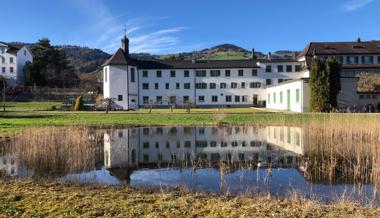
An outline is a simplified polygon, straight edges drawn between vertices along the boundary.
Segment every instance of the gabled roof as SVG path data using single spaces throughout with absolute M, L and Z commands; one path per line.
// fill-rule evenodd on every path
M 124 50 L 123 50 L 120 48 L 119 48 L 116 53 L 109 58 L 103 65 L 103 66 L 112 65 L 127 65 L 128 63 L 128 58 L 125 54 Z
M 298 58 L 305 56 L 311 56 L 315 53 L 317 55 L 339 55 L 362 54 L 380 54 L 380 41 L 367 41 L 365 42 L 358 41 L 354 42 L 312 42 L 307 45 L 304 49 L 298 56 Z
M 3 44 L 7 46 L 8 47 L 7 52 L 7 53 L 11 53 L 15 54 L 16 53 L 21 49 L 24 47 L 26 47 L 29 51 L 30 52 L 31 52 L 29 48 L 25 44 L 19 43 L 8 43 L 0 41 L 0 44 Z

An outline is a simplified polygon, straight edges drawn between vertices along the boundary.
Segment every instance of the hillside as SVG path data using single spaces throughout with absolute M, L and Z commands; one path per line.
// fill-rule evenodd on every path
M 198 51 L 180 53 L 157 56 L 154 58 L 165 59 L 170 59 L 189 60 L 193 59 L 210 60 L 220 60 L 243 59 L 248 59 L 253 57 L 251 51 L 232 44 L 222 44 L 216 46 Z M 295 51 L 277 51 L 271 54 L 272 59 L 286 59 L 293 58 L 299 53 Z M 268 55 L 263 53 L 259 51 L 255 51 L 256 57 L 261 58 L 267 58 Z
M 102 64 L 111 56 L 99 49 L 94 49 L 86 47 L 74 46 L 70 45 L 66 45 L 64 46 L 55 46 L 60 50 L 62 50 L 65 54 L 70 66 L 72 66 L 77 74 L 88 73 L 90 73 L 94 71 L 99 69 Z

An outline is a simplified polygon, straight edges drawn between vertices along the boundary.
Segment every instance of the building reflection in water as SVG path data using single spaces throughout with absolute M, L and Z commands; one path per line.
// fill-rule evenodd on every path
M 162 164 L 173 164 L 181 162 L 206 161 L 213 163 L 222 162 L 244 162 L 259 163 L 263 168 L 269 165 L 272 167 L 293 167 L 299 165 L 301 157 L 304 155 L 304 149 L 305 135 L 302 128 L 296 127 L 270 126 L 266 127 L 240 126 L 234 127 L 180 127 L 164 128 L 160 127 L 148 128 L 133 128 L 116 130 L 104 134 L 104 166 L 109 169 L 122 168 L 136 168 L 148 166 L 159 166 Z

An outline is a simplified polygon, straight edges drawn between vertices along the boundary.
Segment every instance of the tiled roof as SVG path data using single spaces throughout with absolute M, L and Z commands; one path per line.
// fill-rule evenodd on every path
M 367 41 L 365 42 L 357 41 L 355 42 L 312 42 L 307 45 L 304 49 L 298 56 L 299 57 L 317 55 L 338 55 L 361 54 L 380 54 L 380 41 Z

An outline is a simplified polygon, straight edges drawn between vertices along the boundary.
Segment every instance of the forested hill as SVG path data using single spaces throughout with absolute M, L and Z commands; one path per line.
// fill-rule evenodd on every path
M 63 50 L 68 62 L 70 66 L 72 66 L 75 71 L 75 73 L 90 73 L 100 68 L 100 67 L 110 56 L 109 54 L 99 49 L 95 49 L 86 47 L 75 46 L 71 45 L 66 45 L 64 46 L 56 46 L 59 50 Z

